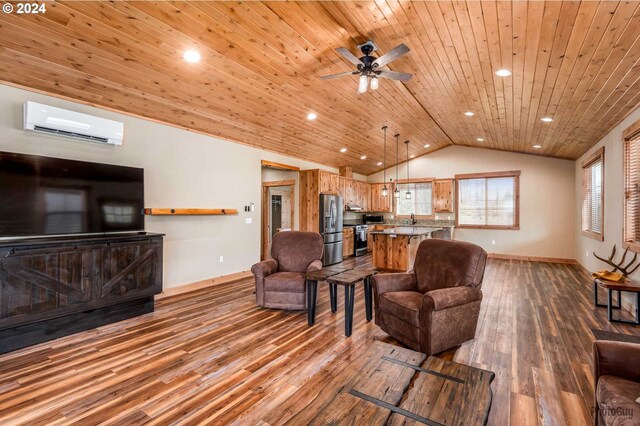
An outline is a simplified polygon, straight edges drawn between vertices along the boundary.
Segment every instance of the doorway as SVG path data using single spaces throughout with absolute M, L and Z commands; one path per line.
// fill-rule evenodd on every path
M 271 250 L 271 243 L 273 238 L 277 232 L 293 230 L 295 225 L 295 180 L 285 180 L 283 181 L 277 181 L 263 182 L 262 211 L 262 234 L 261 257 L 263 260 L 269 257 Z

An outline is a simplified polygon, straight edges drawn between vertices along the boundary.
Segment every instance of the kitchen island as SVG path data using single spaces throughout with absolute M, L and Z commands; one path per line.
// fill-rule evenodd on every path
M 374 267 L 384 270 L 401 271 L 408 271 L 412 269 L 419 243 L 427 238 L 431 238 L 433 233 L 442 230 L 442 228 L 412 227 L 407 226 L 405 227 L 396 227 L 378 230 L 370 231 L 373 241 L 373 261 Z

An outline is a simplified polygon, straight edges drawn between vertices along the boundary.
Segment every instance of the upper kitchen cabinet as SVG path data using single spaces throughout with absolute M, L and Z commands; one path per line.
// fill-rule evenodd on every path
M 392 183 L 387 183 L 388 195 L 385 197 L 382 196 L 382 189 L 385 184 L 383 183 L 375 183 L 370 185 L 370 212 L 392 212 L 392 206 L 393 192 L 394 188 Z
M 453 213 L 453 203 L 454 183 L 454 179 L 438 179 L 433 181 L 433 194 L 434 212 L 443 213 Z
M 358 196 L 357 201 L 363 211 L 367 212 L 370 211 L 370 202 L 371 192 L 370 185 L 366 182 L 356 181 L 357 193 Z
M 325 194 L 333 194 L 338 195 L 340 191 L 339 185 L 340 181 L 340 178 L 338 174 L 328 172 L 320 170 L 318 171 L 319 177 L 319 183 L 320 193 Z

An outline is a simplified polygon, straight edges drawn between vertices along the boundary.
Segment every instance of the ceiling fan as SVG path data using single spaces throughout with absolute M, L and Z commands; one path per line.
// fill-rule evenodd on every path
M 379 85 L 378 77 L 407 82 L 405 81 L 411 80 L 412 74 L 393 71 L 381 68 L 411 51 L 405 44 L 401 44 L 385 54 L 379 57 L 371 56 L 378 48 L 372 40 L 357 46 L 364 55 L 359 58 L 350 52 L 347 48 L 341 47 L 335 50 L 350 62 L 357 66 L 357 70 L 353 71 L 334 74 L 319 77 L 324 80 L 350 75 L 360 75 L 358 89 L 358 93 L 362 93 L 366 92 L 369 85 L 372 90 L 376 90 Z

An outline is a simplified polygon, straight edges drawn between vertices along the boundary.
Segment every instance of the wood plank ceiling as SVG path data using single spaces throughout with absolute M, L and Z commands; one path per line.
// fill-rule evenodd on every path
M 382 158 L 382 124 L 411 142 L 410 154 L 419 155 L 453 144 L 476 146 L 576 159 L 640 103 L 640 7 L 638 2 L 476 2 L 444 2 L 379 0 L 355 2 L 123 2 L 48 2 L 45 15 L 0 15 L 0 80 L 174 124 L 238 142 L 333 166 L 348 165 L 364 175 L 379 171 Z M 341 45 L 356 53 L 355 45 L 372 38 L 383 53 L 403 42 L 412 49 L 410 54 L 390 64 L 389 69 L 415 74 L 407 84 L 383 79 L 377 91 L 356 94 L 357 77 L 320 81 L 319 75 L 348 71 L 353 68 L 333 50 Z M 196 48 L 204 57 L 198 65 L 182 61 L 183 51 Z M 395 164 L 395 146 L 388 144 L 388 164 Z M 503 67 L 514 73 L 502 78 L 493 73 Z M 316 121 L 305 120 L 308 112 L 318 113 Z M 553 117 L 551 124 L 540 121 L 543 116 Z

